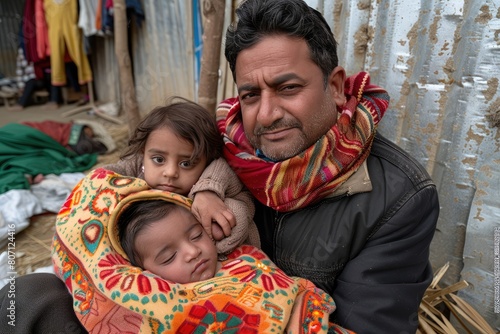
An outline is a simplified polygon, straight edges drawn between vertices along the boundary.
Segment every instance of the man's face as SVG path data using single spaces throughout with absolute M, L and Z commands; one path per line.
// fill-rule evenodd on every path
M 286 159 L 296 155 L 312 145 L 334 125 L 337 119 L 336 105 L 345 103 L 343 88 L 345 77 L 344 69 L 338 67 L 333 70 L 325 87 L 321 69 L 311 60 L 309 48 L 304 40 L 281 35 L 264 37 L 256 44 L 240 52 L 236 62 L 236 81 L 241 108 L 244 131 L 251 144 L 270 158 L 277 161 Z

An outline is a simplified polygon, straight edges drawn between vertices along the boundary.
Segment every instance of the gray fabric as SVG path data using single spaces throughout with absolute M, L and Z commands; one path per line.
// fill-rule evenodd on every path
M 0 291 L 0 333 L 6 334 L 11 333 L 27 334 L 30 333 L 37 334 L 66 333 L 79 334 L 88 333 L 78 320 L 72 308 L 72 298 L 62 281 L 58 279 L 55 275 L 47 273 L 37 273 L 23 276 L 17 278 L 6 285 Z

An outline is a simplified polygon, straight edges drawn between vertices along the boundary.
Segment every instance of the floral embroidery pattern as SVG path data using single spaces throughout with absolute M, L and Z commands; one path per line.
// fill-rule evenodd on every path
M 214 305 L 210 301 L 206 301 L 203 305 L 194 305 L 189 312 L 188 316 L 191 320 L 185 320 L 176 332 L 177 333 L 250 333 L 258 333 L 258 328 L 260 321 L 260 316 L 257 314 L 247 314 L 243 309 L 232 303 L 228 302 L 222 310 L 218 311 Z
M 262 284 L 267 291 L 271 291 L 275 289 L 275 284 L 282 289 L 288 289 L 294 281 L 275 266 L 272 263 L 263 253 L 249 246 L 243 246 L 232 253 L 230 258 L 239 257 L 223 266 L 223 269 L 232 269 L 228 272 L 232 275 L 237 275 L 245 273 L 248 274 L 241 279 L 242 282 L 252 282 L 256 284 Z M 248 256 L 241 256 L 245 251 L 249 251 Z

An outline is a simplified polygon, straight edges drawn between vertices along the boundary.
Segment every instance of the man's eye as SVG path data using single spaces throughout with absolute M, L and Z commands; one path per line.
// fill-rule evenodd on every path
M 296 89 L 300 86 L 296 85 L 291 84 L 287 85 L 281 88 L 281 91 L 288 92 L 286 91 L 291 91 Z
M 258 95 L 252 92 L 249 93 L 246 93 L 241 95 L 240 98 L 240 100 L 250 100 Z

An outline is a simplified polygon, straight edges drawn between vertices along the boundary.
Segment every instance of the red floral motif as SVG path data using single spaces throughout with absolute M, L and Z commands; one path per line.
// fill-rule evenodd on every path
M 69 195 L 66 200 L 63 204 L 58 214 L 58 219 L 60 219 L 64 216 L 67 216 L 71 211 L 74 205 L 75 206 L 80 201 L 82 194 L 82 192 L 80 188 L 81 180 L 80 182 L 73 190 Z
M 106 175 L 114 175 L 115 173 L 109 170 L 107 170 L 103 168 L 99 168 L 94 171 L 90 178 L 92 180 L 97 178 L 98 179 L 104 179 L 108 176 Z
M 135 277 L 135 275 L 131 274 L 133 275 L 129 275 L 124 278 L 120 286 L 120 288 L 122 291 L 126 291 L 130 290 L 133 285 Z
M 229 269 L 234 268 L 228 272 L 232 275 L 239 276 L 246 273 L 248 274 L 239 280 L 245 282 L 251 281 L 264 287 L 267 291 L 271 291 L 275 289 L 275 284 L 280 288 L 286 289 L 293 283 L 293 279 L 289 277 L 276 267 L 274 265 L 271 260 L 268 259 L 264 253 L 257 249 L 247 246 L 243 246 L 231 253 L 229 257 L 234 260 L 226 263 L 221 269 Z M 249 264 L 239 265 L 243 263 L 251 263 Z
M 97 192 L 95 196 L 91 200 L 89 207 L 90 212 L 95 215 L 100 217 L 105 213 L 109 212 L 110 208 L 114 207 L 118 201 L 118 194 L 115 190 L 105 188 Z
M 266 259 L 267 257 L 263 252 L 256 248 L 251 246 L 246 245 L 242 245 L 244 246 L 239 247 L 229 254 L 228 255 L 228 259 L 233 259 L 238 258 L 242 255 L 249 255 L 259 260 Z
M 121 256 L 117 254 L 109 254 L 99 261 L 98 266 L 99 267 L 114 267 L 117 265 L 129 265 L 129 262 L 126 260 Z
M 108 278 L 105 285 L 107 289 L 111 290 L 113 287 L 117 285 L 122 277 L 122 275 L 120 274 L 116 274 Z
M 151 278 L 153 278 L 159 291 L 164 292 L 169 292 L 171 289 L 169 283 L 157 277 L 149 277 L 143 274 L 141 269 L 131 266 L 130 263 L 121 256 L 117 254 L 108 254 L 98 262 L 98 267 L 103 269 L 99 273 L 100 279 L 105 280 L 105 285 L 107 289 L 111 289 L 117 286 L 121 282 L 119 286 L 120 290 L 125 291 L 129 290 L 135 284 L 137 287 L 140 294 L 147 295 L 153 291 Z
M 158 277 L 154 277 L 155 280 L 160 291 L 163 292 L 168 292 L 171 290 L 170 285 L 168 282 Z
M 149 278 L 142 274 L 141 273 L 138 277 L 137 282 L 138 288 L 140 293 L 144 295 L 150 294 L 152 290 L 150 280 L 149 282 Z
M 218 310 L 210 301 L 205 301 L 204 305 L 194 305 L 189 312 L 189 317 L 180 326 L 176 332 L 184 334 L 191 333 L 232 333 L 257 334 L 260 323 L 260 314 L 248 314 L 238 306 L 230 302 L 225 305 L 222 310 Z

